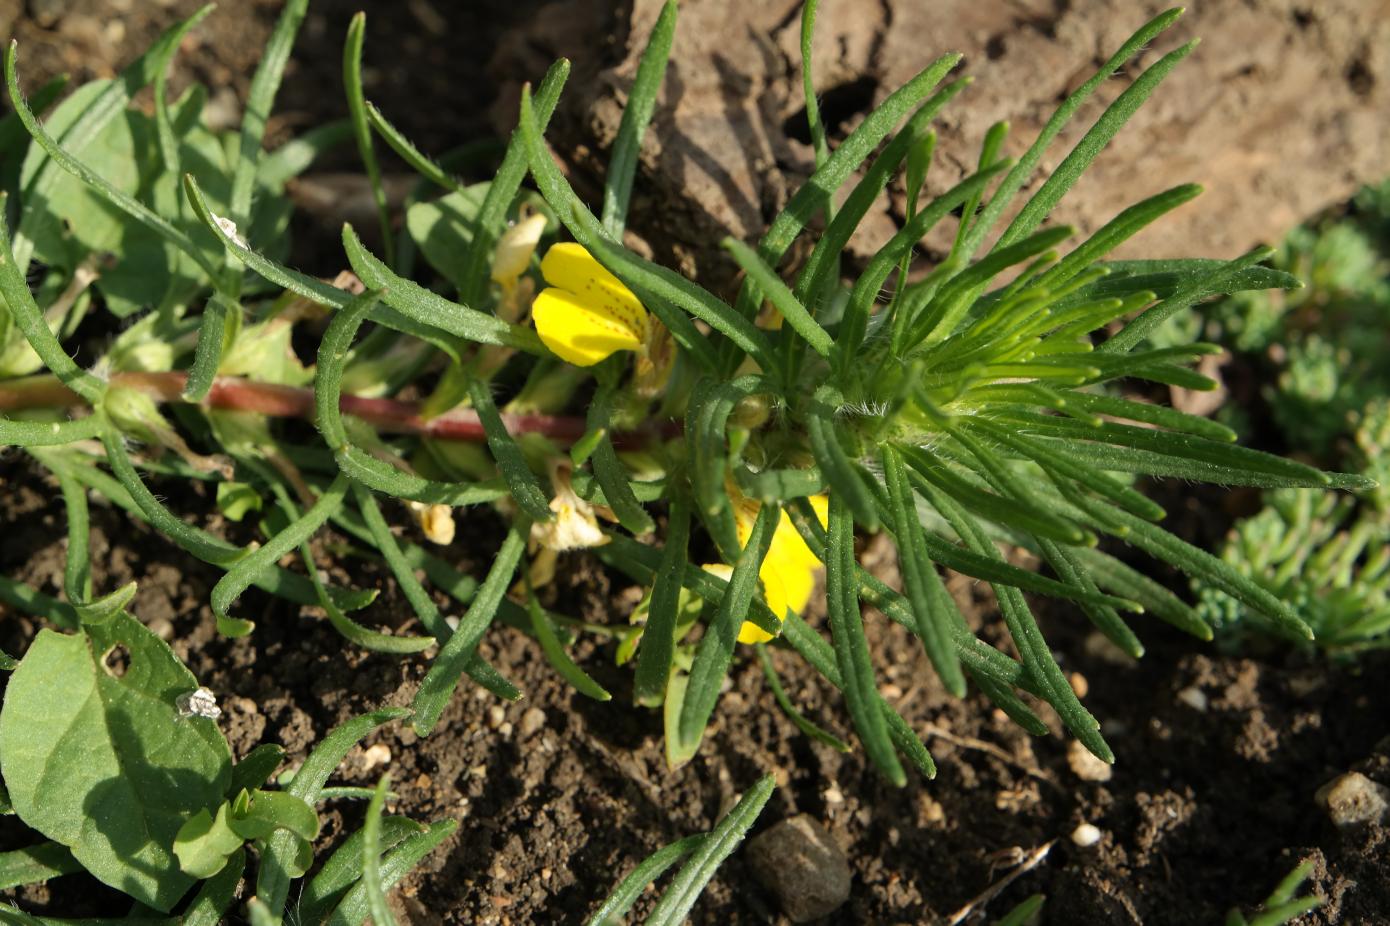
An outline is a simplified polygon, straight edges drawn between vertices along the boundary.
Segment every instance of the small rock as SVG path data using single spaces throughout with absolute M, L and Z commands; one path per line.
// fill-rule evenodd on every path
M 1087 656 L 1096 659 L 1115 665 L 1122 665 L 1129 666 L 1135 664 L 1135 660 L 1128 654 L 1103 634 L 1098 631 L 1093 631 L 1083 640 L 1083 648 Z
M 1067 680 L 1075 695 L 1079 698 L 1085 698 L 1089 690 L 1089 683 L 1085 676 L 1079 672 L 1073 672 L 1068 675 Z
M 837 785 L 831 785 L 824 793 L 823 797 L 827 804 L 838 805 L 844 803 L 844 796 Z
M 489 728 L 495 730 L 499 728 L 505 719 L 505 711 L 501 706 L 493 705 L 487 709 L 487 724 Z
M 1073 772 L 1084 781 L 1102 782 L 1109 781 L 1114 773 L 1111 765 L 1092 754 L 1080 741 L 1073 740 L 1069 743 L 1067 757 L 1068 763 Z
M 522 739 L 528 738 L 538 732 L 544 725 L 546 721 L 546 714 L 540 709 L 532 706 L 524 712 L 519 722 L 518 730 Z
M 1179 701 L 1200 713 L 1205 713 L 1208 709 L 1209 702 L 1207 696 L 1199 687 L 1189 686 L 1179 691 L 1176 696 Z
M 370 769 L 380 765 L 390 764 L 391 758 L 391 749 L 383 743 L 377 743 L 365 749 L 363 754 L 364 768 Z
M 1383 818 L 1390 807 L 1390 789 L 1357 772 L 1347 772 L 1325 785 L 1316 793 L 1315 800 L 1325 808 L 1332 822 L 1339 827 L 1348 827 L 1376 822 Z
M 783 910 L 794 923 L 805 923 L 827 915 L 839 908 L 849 898 L 851 874 L 844 852 L 822 825 L 809 815 L 801 814 L 778 823 L 751 840 L 745 853 L 755 878 L 776 896 Z
M 1102 830 L 1090 823 L 1083 822 L 1077 826 L 1071 835 L 1071 839 L 1075 845 L 1085 848 L 1095 845 L 1102 837 Z

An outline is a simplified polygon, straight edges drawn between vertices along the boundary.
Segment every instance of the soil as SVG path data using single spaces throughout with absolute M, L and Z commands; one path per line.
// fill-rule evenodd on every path
M 1008 872 L 1010 859 L 1051 843 L 1047 858 L 1008 886 L 987 908 L 992 916 L 1035 891 L 1049 895 L 1042 922 L 1182 924 L 1215 921 L 1232 903 L 1254 903 L 1298 860 L 1317 862 L 1312 886 L 1329 903 L 1298 923 L 1377 924 L 1390 908 L 1390 832 L 1380 825 L 1339 832 L 1313 801 L 1318 786 L 1350 769 L 1390 783 L 1385 654 L 1341 665 L 1282 652 L 1227 654 L 1154 625 L 1140 628 L 1150 652 L 1135 665 L 1099 640 L 1068 607 L 1039 603 L 1045 628 L 1067 671 L 1077 673 L 1119 759 L 1108 782 L 1085 780 L 1073 771 L 1065 737 L 1030 739 L 978 696 L 955 702 L 940 689 L 919 646 L 901 628 L 872 613 L 867 623 L 886 695 L 927 741 L 940 767 L 937 778 L 897 790 L 881 781 L 857 753 L 845 756 L 800 736 L 775 706 L 754 661 L 740 661 L 700 756 L 674 773 L 665 768 L 657 714 L 630 706 L 630 675 L 612 665 L 610 647 L 580 644 L 575 655 L 616 697 L 607 705 L 585 700 L 557 679 L 529 638 L 506 627 L 490 631 L 482 650 L 527 696 L 511 706 L 467 686 L 454 700 L 435 735 L 421 741 L 404 727 L 386 728 L 367 742 L 386 744 L 398 800 L 391 810 L 421 819 L 460 818 L 460 832 L 402 885 L 396 903 L 411 924 L 577 922 L 637 860 L 660 845 L 710 826 L 758 775 L 772 770 L 780 783 L 758 827 L 804 812 L 824 821 L 847 851 L 855 878 L 851 899 L 827 923 L 933 923 L 961 908 Z M 284 745 L 291 766 L 332 726 L 368 708 L 409 702 L 426 662 L 357 653 L 322 620 L 251 590 L 240 605 L 259 619 L 254 635 L 234 642 L 218 637 L 206 600 L 218 574 L 103 504 L 93 508 L 92 566 L 100 588 L 139 580 L 133 612 L 164 636 L 225 707 L 222 726 L 238 756 L 265 741 Z M 2 461 L 0 570 L 54 595 L 61 585 L 65 517 L 53 489 L 24 457 Z M 740 855 L 733 856 L 694 911 L 695 923 L 786 922 Z M 560 571 L 559 602 L 591 619 L 615 620 L 636 601 L 639 591 L 575 558 Z M 792 695 L 810 718 L 849 736 L 841 700 L 789 653 L 778 652 L 777 664 Z M 105 889 L 58 890 L 51 885 L 20 893 L 26 908 L 43 914 L 112 915 L 121 901 Z M 353 560 L 351 581 L 385 591 L 363 618 L 408 631 L 412 620 L 389 575 Z M 990 599 L 958 576 L 952 590 L 992 642 L 1002 633 Z M 10 610 L 0 612 L 0 648 L 22 652 L 37 623 Z M 339 804 L 326 810 L 324 845 L 360 824 L 361 805 Z M 340 768 L 339 781 L 369 786 L 380 772 L 359 747 Z M 179 511 L 209 511 L 212 500 L 177 484 L 158 484 Z M 33 839 L 10 818 L 0 830 L 0 848 L 13 848 Z M 488 553 L 464 546 L 450 552 L 461 568 L 479 571 Z M 1103 833 L 1095 847 L 1079 848 L 1068 837 L 1084 821 Z M 894 578 L 891 558 L 872 546 L 865 556 L 885 578 Z M 1193 498 L 1186 522 L 1214 500 Z
M 1374 924 L 1390 918 L 1390 831 L 1379 825 L 1339 832 L 1313 801 L 1319 786 L 1350 769 L 1390 785 L 1388 654 L 1342 664 L 1280 650 L 1227 653 L 1147 620 L 1139 627 L 1149 655 L 1134 665 L 1100 644 L 1073 608 L 1038 601 L 1040 619 L 1065 668 L 1083 682 L 1119 760 L 1107 782 L 1082 779 L 1072 769 L 1067 738 L 1030 739 L 978 696 L 955 702 L 940 689 L 921 650 L 903 630 L 870 611 L 866 622 L 885 695 L 926 739 L 939 765 L 938 777 L 894 789 L 875 776 L 859 753 L 842 755 L 801 736 L 776 707 L 755 662 L 740 658 L 700 755 L 679 771 L 665 768 L 657 714 L 630 706 L 630 672 L 613 666 L 611 646 L 581 641 L 573 654 L 615 697 L 605 705 L 586 700 L 559 681 L 529 637 L 502 626 L 488 633 L 481 650 L 526 696 L 508 706 L 465 684 L 428 740 L 391 726 L 367 741 L 388 746 L 397 812 L 421 819 L 459 818 L 461 830 L 393 895 L 402 921 L 418 924 L 578 922 L 637 861 L 662 844 L 709 827 L 762 772 L 775 772 L 779 785 L 756 829 L 801 812 L 824 821 L 847 851 L 855 879 L 850 900 L 827 923 L 915 924 L 941 922 L 1009 874 L 1011 861 L 1050 844 L 1046 857 L 989 901 L 989 920 L 1035 891 L 1049 896 L 1041 922 L 1183 924 L 1217 921 L 1232 904 L 1253 904 L 1301 859 L 1316 861 L 1311 887 L 1329 901 L 1300 924 Z M 238 756 L 264 741 L 282 744 L 290 767 L 335 724 L 372 707 L 409 703 L 427 661 L 363 654 L 343 642 L 321 618 L 249 590 L 240 605 L 259 622 L 254 635 L 234 642 L 218 636 L 206 602 L 219 573 L 107 506 L 93 505 L 93 579 L 103 587 L 139 580 L 132 612 L 164 636 L 223 705 L 222 727 Z M 535 13 L 535 2 L 448 4 L 413 0 L 369 19 L 368 50 L 393 49 L 369 92 L 422 147 L 440 152 L 487 128 L 458 113 L 483 113 L 498 89 L 484 66 L 491 50 L 524 48 L 505 27 Z M 18 26 L 28 87 L 59 68 L 84 77 L 131 57 L 184 3 L 32 3 Z M 61 588 L 65 518 L 56 490 L 25 456 L 0 457 L 0 571 L 54 595 Z M 340 114 L 335 68 L 349 3 L 316 1 L 282 99 L 280 133 Z M 242 88 L 278 3 L 257 1 L 216 11 L 180 67 L 211 86 Z M 560 564 L 556 607 L 597 620 L 621 620 L 640 595 L 630 584 L 575 557 Z M 694 923 L 786 922 L 737 853 L 694 908 Z M 1241 496 L 1171 484 L 1159 488 L 1177 531 L 1199 544 L 1221 537 Z M 79 874 L 19 893 L 26 910 L 48 915 L 111 916 L 128 908 L 122 897 Z M 361 619 L 408 631 L 413 619 L 388 573 L 369 563 L 333 559 L 334 535 L 316 541 L 337 581 L 383 590 Z M 774 654 L 792 699 L 816 722 L 849 736 L 843 703 L 790 653 Z M 496 521 L 482 511 L 447 555 L 461 569 L 478 576 L 488 563 Z M 171 506 L 233 536 L 244 527 L 219 523 L 203 486 L 156 480 Z M 989 597 L 957 576 L 951 588 L 985 638 L 998 643 L 1004 633 Z M 22 653 L 38 623 L 0 605 L 0 649 Z M 120 38 L 102 31 L 85 47 L 74 18 L 41 25 L 40 7 L 125 26 Z M 360 824 L 361 805 L 340 803 L 325 810 L 324 849 Z M 337 780 L 367 786 L 382 772 L 359 747 L 345 761 Z M 434 13 L 468 39 L 463 52 L 420 24 Z M 13 818 L 0 819 L 0 851 L 34 841 Z M 1080 849 L 1069 836 L 1084 821 L 1101 829 L 1099 843 Z M 865 553 L 885 578 L 894 580 L 892 559 L 873 546 Z M 611 7 L 590 3 L 592 16 L 622 16 Z
M 1052 217 L 1088 233 L 1136 201 L 1182 183 L 1200 183 L 1206 191 L 1198 203 L 1175 211 L 1119 248 L 1126 257 L 1234 257 L 1258 243 L 1275 243 L 1292 224 L 1384 177 L 1390 164 L 1390 3 L 1385 0 L 1246 0 L 1239 3 L 1193 3 L 1181 20 L 1096 93 L 1046 154 L 1041 165 L 1050 171 L 1139 70 L 1196 37 L 1202 41 L 1108 145 Z M 641 233 L 663 260 L 711 282 L 736 268 L 717 245 L 726 234 L 752 242 L 813 167 L 800 74 L 800 0 L 702 0 L 682 4 L 668 76 L 644 149 L 635 205 L 649 218 Z M 827 131 L 838 138 L 939 54 L 959 51 L 965 58 L 954 73 L 975 79 L 934 121 L 939 138 L 926 190 L 941 194 L 974 169 L 985 133 L 999 119 L 1012 124 L 1004 154 L 1019 157 L 1064 97 L 1076 88 L 1144 22 L 1173 5 L 1166 0 L 873 0 L 821 3 L 813 51 L 814 76 Z M 663 0 L 634 0 L 615 15 L 609 2 L 570 3 L 564 28 L 541 16 L 524 27 L 524 53 L 506 58 L 529 74 L 548 55 L 569 55 L 578 70 L 548 135 L 558 152 L 585 174 L 600 176 L 643 50 Z M 872 255 L 903 221 L 904 196 L 895 183 L 870 211 L 850 247 Z M 945 222 L 925 243 L 939 255 L 950 245 L 955 225 Z M 617 49 L 601 40 L 620 36 Z

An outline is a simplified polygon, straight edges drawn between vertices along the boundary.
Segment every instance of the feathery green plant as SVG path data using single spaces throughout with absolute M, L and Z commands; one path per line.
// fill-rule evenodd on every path
M 466 186 L 415 148 L 361 92 L 362 21 L 353 21 L 344 62 L 352 122 L 262 154 L 261 135 L 304 3 L 289 3 L 255 80 L 240 138 L 206 145 L 198 90 L 173 105 L 157 92 L 154 123 L 126 108 L 134 91 L 161 78 L 188 20 L 114 81 L 80 89 L 41 123 L 20 93 L 12 43 L 4 74 L 19 122 L 33 140 L 16 186 L 15 235 L 0 222 L 0 280 L 7 356 L 19 356 L 0 379 L 0 442 L 19 446 L 54 475 L 70 513 L 64 603 L 5 578 L 0 596 L 72 630 L 124 605 L 95 588 L 85 567 L 88 494 L 102 496 L 225 573 L 210 596 L 220 631 L 235 636 L 255 630 L 237 600 L 250 586 L 321 610 L 352 646 L 432 657 L 412 714 L 421 735 L 433 730 L 463 675 L 504 699 L 520 693 L 476 652 L 496 620 L 535 634 L 558 671 L 587 696 L 610 696 L 565 653 L 577 632 L 622 639 L 635 664 L 636 700 L 664 708 L 669 756 L 678 763 L 699 748 L 741 638 L 792 650 L 841 691 L 865 752 L 891 782 L 905 782 L 903 759 L 929 777 L 935 766 L 918 736 L 879 694 L 862 608 L 869 603 L 917 636 L 946 689 L 963 696 L 969 681 L 1030 731 L 1047 730 L 1022 695 L 1050 703 L 1071 733 L 1107 762 L 1113 755 L 1050 653 L 1024 592 L 1066 599 L 1128 653 L 1143 651 L 1126 617 L 1145 611 L 1205 639 L 1211 627 L 1175 595 L 1098 546 L 1108 536 L 1178 567 L 1298 635 L 1311 632 L 1293 608 L 1250 577 L 1160 528 L 1163 510 L 1131 485 L 1132 474 L 1268 487 L 1368 488 L 1372 482 L 1238 447 L 1223 425 L 1100 391 L 1122 378 L 1209 389 L 1189 364 L 1213 345 L 1142 346 L 1163 322 L 1213 294 L 1298 285 L 1290 275 L 1260 266 L 1267 248 L 1234 260 L 1104 261 L 1110 250 L 1200 191 L 1185 185 L 1143 199 L 1066 252 L 1072 229 L 1044 224 L 1063 195 L 1193 45 L 1168 51 L 1137 74 L 1026 201 L 1017 202 L 1054 140 L 1097 89 L 1158 39 L 1180 10 L 1149 21 L 1066 100 L 1016 162 L 1002 156 L 1007 126 L 989 131 L 977 170 L 936 197 L 924 194 L 935 116 L 968 84 L 949 77 L 960 56 L 942 56 L 888 98 L 833 150 L 814 121 L 818 166 L 757 243 L 724 242 L 745 281 L 732 302 L 629 250 L 620 242 L 642 139 L 656 101 L 678 9 L 666 4 L 631 89 L 598 217 L 581 202 L 549 155 L 543 136 L 569 71 L 563 60 L 522 97 L 520 121 L 490 182 Z M 346 225 L 341 236 L 350 273 L 327 283 L 284 266 L 280 187 L 323 147 L 351 135 L 370 166 L 373 142 L 365 125 L 445 196 L 418 203 L 383 261 Z M 390 568 L 428 636 L 388 635 L 351 617 L 376 594 L 326 585 L 307 541 L 328 523 L 359 541 Z M 537 601 L 561 553 L 582 547 L 651 590 L 641 628 L 550 613 Z M 462 575 L 440 553 L 393 535 L 390 519 L 408 511 L 435 544 L 453 535 L 451 509 L 486 504 L 503 516 L 506 534 L 482 579 Z M 229 516 L 257 511 L 263 539 L 238 544 L 175 515 L 150 481 L 215 480 Z M 910 205 L 905 226 L 846 281 L 840 257 L 873 201 L 905 164 Z M 1016 655 L 975 637 L 944 586 L 943 566 L 992 586 Z M 96 359 L 69 354 L 93 284 L 113 313 L 140 316 Z M 903 589 L 892 589 L 858 563 L 854 538 L 875 531 L 892 537 L 902 562 Z M 125 276 L 96 265 L 114 238 L 89 238 L 81 217 L 94 213 L 149 250 Z M 956 226 L 951 253 L 922 276 L 911 258 L 922 237 L 942 222 Z M 417 250 L 457 290 L 457 299 L 413 281 L 406 269 Z M 830 640 L 801 618 L 822 563 Z M 823 212 L 826 227 L 797 273 L 782 268 L 789 250 Z M 1026 546 L 1048 565 L 1049 576 L 1009 563 L 999 544 Z M 156 181 L 133 185 L 122 172 L 146 148 Z M 312 370 L 290 348 L 299 332 L 319 341 Z M 417 576 L 417 569 L 463 613 L 446 618 Z M 278 426 L 277 418 L 308 416 L 319 436 Z M 391 398 L 409 384 L 428 397 L 418 404 Z M 36 288 L 26 278 L 36 256 L 44 269 Z M 664 546 L 641 542 L 662 523 Z M 720 562 L 702 564 L 705 535 Z M 279 564 L 298 551 L 303 571 Z M 552 286 L 536 296 L 537 270 Z

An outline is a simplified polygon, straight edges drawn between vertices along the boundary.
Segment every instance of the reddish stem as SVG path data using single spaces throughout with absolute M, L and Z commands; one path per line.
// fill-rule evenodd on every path
M 446 440 L 485 441 L 486 435 L 475 411 L 459 408 L 427 420 L 421 416 L 419 403 L 345 394 L 340 397 L 339 409 L 386 431 L 417 434 Z M 232 376 L 216 378 L 204 404 L 213 408 L 248 411 L 275 417 L 312 418 L 315 396 L 311 389 L 263 383 Z M 0 382 L 0 411 L 42 407 L 72 407 L 84 404 L 80 398 L 52 377 L 35 377 L 21 381 L 23 388 L 17 389 Z M 581 417 L 503 413 L 502 420 L 511 433 L 537 433 L 561 442 L 573 442 L 584 434 L 588 425 Z M 162 402 L 180 401 L 188 378 L 184 372 L 155 373 L 130 372 L 113 375 L 110 385 L 137 389 Z M 637 445 L 652 437 L 679 434 L 679 422 L 668 422 L 665 426 L 613 434 L 617 446 Z

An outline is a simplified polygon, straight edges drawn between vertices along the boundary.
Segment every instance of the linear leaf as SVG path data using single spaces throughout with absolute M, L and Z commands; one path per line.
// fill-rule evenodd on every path
M 863 627 L 855 560 L 853 533 L 854 523 L 847 500 L 839 492 L 831 492 L 829 503 L 829 519 L 826 567 L 826 599 L 833 644 L 844 685 L 846 701 L 857 732 L 875 766 L 894 784 L 900 786 L 906 783 L 905 774 L 889 739 L 884 715 L 880 707 L 875 675 Z
M 652 115 L 665 72 L 674 36 L 678 9 L 677 0 L 668 0 L 656 22 L 640 60 L 611 150 L 603 199 L 602 223 L 606 232 L 615 240 L 621 241 L 628 210 L 634 176 L 643 137 Z
M 471 379 L 469 383 L 469 396 L 486 434 L 488 446 L 511 492 L 512 498 L 531 519 L 544 522 L 553 520 L 554 514 L 549 507 L 549 502 L 537 478 L 528 465 L 520 447 L 507 429 L 496 407 L 489 385 L 480 379 Z
M 678 926 L 684 922 L 688 913 L 721 863 L 735 850 L 755 821 L 775 788 L 774 776 L 766 775 L 758 781 L 700 842 L 694 849 L 648 917 L 646 926 Z
M 915 500 L 900 453 L 891 445 L 885 444 L 881 453 L 904 585 L 916 623 L 916 632 L 944 685 L 956 697 L 964 697 L 965 683 L 958 657 L 951 642 L 950 614 L 942 609 L 933 586 L 941 582 L 926 552 L 923 529 L 916 510 Z
M 714 617 L 707 626 L 696 651 L 680 716 L 679 730 L 681 742 L 698 745 L 703 736 L 731 663 L 739 631 L 757 589 L 759 570 L 766 555 L 781 511 L 780 505 L 770 504 L 761 506 L 747 541 L 734 564 L 733 571 Z
M 214 613 L 220 618 L 226 617 L 230 606 L 261 572 L 268 570 L 282 557 L 307 541 L 342 503 L 348 489 L 349 479 L 341 473 L 323 492 L 313 506 L 301 517 L 240 560 L 216 583 L 209 597 Z
M 639 704 L 654 706 L 664 698 L 674 659 L 680 593 L 685 565 L 688 559 L 688 540 L 691 516 L 689 499 L 682 493 L 678 493 L 671 499 L 661 559 L 652 581 L 647 620 L 637 652 L 634 680 L 634 700 Z
M 376 208 L 388 265 L 394 264 L 394 240 L 385 192 L 382 185 L 380 169 L 373 149 L 372 136 L 368 120 L 362 82 L 362 60 L 366 21 L 366 12 L 358 11 L 350 21 L 343 53 L 343 80 L 354 137 Z
M 507 536 L 494 559 L 493 564 L 453 636 L 444 644 L 416 694 L 413 705 L 416 715 L 414 726 L 419 735 L 427 735 L 432 731 L 449 700 L 467 663 L 483 634 L 491 624 L 524 551 L 529 527 L 523 521 L 512 524 Z

